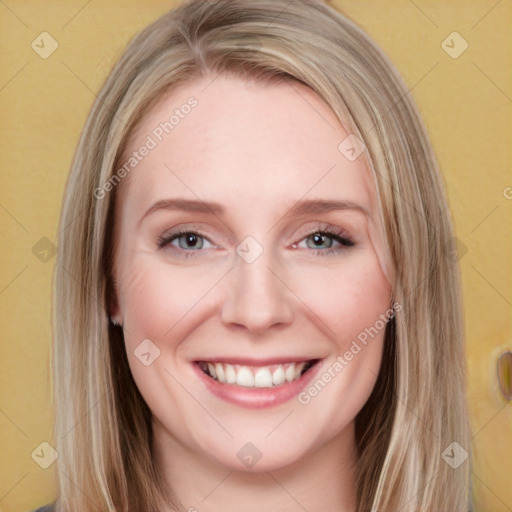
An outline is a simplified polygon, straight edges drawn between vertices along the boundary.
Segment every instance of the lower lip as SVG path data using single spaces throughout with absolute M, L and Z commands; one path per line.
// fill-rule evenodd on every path
M 205 374 L 197 363 L 193 363 L 194 370 L 207 388 L 213 395 L 226 401 L 250 409 L 258 409 L 275 406 L 284 403 L 297 396 L 312 380 L 320 367 L 320 361 L 318 361 L 298 379 L 273 388 L 253 388 L 245 387 L 234 384 L 221 383 Z

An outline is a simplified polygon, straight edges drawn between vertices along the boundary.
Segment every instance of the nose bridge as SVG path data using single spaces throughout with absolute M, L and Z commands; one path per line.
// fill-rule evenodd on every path
M 284 279 L 280 274 L 276 258 L 273 251 L 256 246 L 250 239 L 245 246 L 243 241 L 238 248 L 233 270 L 222 310 L 223 322 L 240 324 L 252 331 L 262 331 L 274 325 L 290 323 L 293 319 L 292 298 L 288 289 L 283 283 Z

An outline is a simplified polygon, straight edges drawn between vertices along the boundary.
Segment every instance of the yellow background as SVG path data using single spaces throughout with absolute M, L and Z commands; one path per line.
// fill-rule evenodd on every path
M 1 134 L 0 223 L 2 246 L 0 253 L 0 316 L 2 338 L 0 348 L 0 511 L 27 511 L 54 499 L 53 466 L 43 471 L 30 456 L 39 443 L 51 440 L 52 419 L 49 362 L 51 331 L 51 281 L 55 257 L 44 263 L 32 252 L 33 246 L 51 248 L 48 239 L 54 243 L 63 189 L 78 138 L 96 93 L 130 37 L 177 3 L 172 1 L 2 1 L 0 5 L 0 90 Z M 421 109 L 441 166 L 456 227 L 464 287 L 470 405 L 475 462 L 473 476 L 476 511 L 503 512 L 512 510 L 512 406 L 498 392 L 495 367 L 499 351 L 511 348 L 512 285 L 511 281 L 512 185 L 511 165 L 512 59 L 512 3 L 508 0 L 437 1 L 429 0 L 339 0 L 332 3 L 369 33 L 396 64 Z M 58 42 L 58 48 L 47 60 L 40 57 L 30 45 L 43 32 L 47 32 Z M 470 45 L 463 54 L 453 60 L 440 45 L 455 30 Z

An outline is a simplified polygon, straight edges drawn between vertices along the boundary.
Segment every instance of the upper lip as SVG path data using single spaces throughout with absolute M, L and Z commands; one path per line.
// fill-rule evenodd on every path
M 196 362 L 225 363 L 234 365 L 255 366 L 268 366 L 272 365 L 296 362 L 316 361 L 321 358 L 316 357 L 292 356 L 265 358 L 261 359 L 225 356 L 226 357 L 221 356 L 217 357 L 206 357 L 194 360 Z

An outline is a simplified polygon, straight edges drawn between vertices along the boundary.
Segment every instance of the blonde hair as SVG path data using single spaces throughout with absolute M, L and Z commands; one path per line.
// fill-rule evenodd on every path
M 437 164 L 418 112 L 393 65 L 357 26 L 323 2 L 311 0 L 192 0 L 162 16 L 133 39 L 107 79 L 91 111 L 79 143 L 66 188 L 61 217 L 55 280 L 53 356 L 55 417 L 54 440 L 58 454 L 56 511 L 160 511 L 171 498 L 154 467 L 151 449 L 151 413 L 137 389 L 129 370 L 121 328 L 108 321 L 108 302 L 112 287 L 114 188 L 106 194 L 94 193 L 113 177 L 128 140 L 145 113 L 167 91 L 202 74 L 229 73 L 257 80 L 290 78 L 304 83 L 322 97 L 350 132 L 363 140 L 375 183 L 388 248 L 395 276 L 393 298 L 403 309 L 387 326 L 382 364 L 373 393 L 355 420 L 359 463 L 357 471 L 357 512 L 466 511 L 471 506 L 469 477 L 472 457 L 455 469 L 443 460 L 442 454 L 454 441 L 470 453 L 470 434 L 465 401 L 464 341 L 458 264 L 450 251 L 453 238 L 450 217 Z

